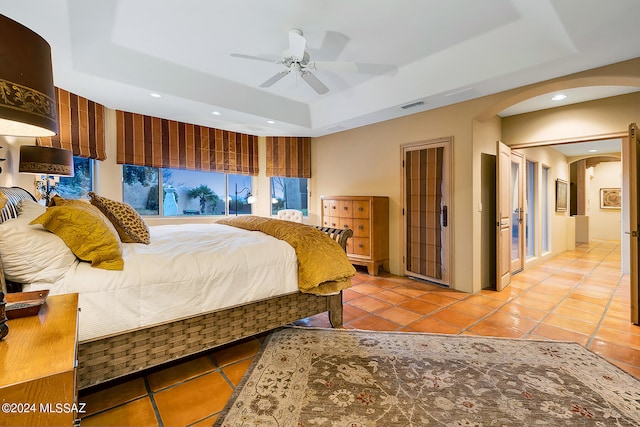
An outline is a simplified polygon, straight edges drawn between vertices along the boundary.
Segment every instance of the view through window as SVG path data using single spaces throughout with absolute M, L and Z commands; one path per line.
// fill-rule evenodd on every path
M 75 199 L 88 198 L 88 192 L 93 191 L 93 160 L 86 158 L 74 156 L 73 158 L 74 168 L 74 177 L 60 177 L 58 185 L 58 192 L 61 197 L 69 199 Z
M 279 210 L 286 209 L 294 209 L 301 210 L 304 216 L 308 216 L 308 178 L 303 178 L 271 177 L 271 184 L 272 210 L 272 215 L 276 215 Z
M 251 208 L 249 201 L 252 180 L 250 176 L 176 169 L 161 169 L 143 166 L 123 165 L 123 200 L 143 215 L 179 216 L 196 215 L 222 215 L 251 214 Z

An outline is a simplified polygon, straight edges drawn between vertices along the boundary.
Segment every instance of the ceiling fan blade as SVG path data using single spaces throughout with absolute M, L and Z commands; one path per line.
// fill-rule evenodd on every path
M 308 67 L 315 70 L 324 71 L 350 72 L 360 72 L 358 64 L 350 62 L 319 61 L 314 61 L 309 63 Z
M 306 40 L 303 36 L 302 30 L 297 29 L 293 29 L 289 31 L 289 51 L 292 56 L 300 60 L 304 59 L 304 55 L 306 44 Z
M 280 59 L 281 58 L 275 57 L 263 57 L 248 55 L 243 54 L 231 53 L 230 56 L 238 58 L 253 60 L 255 60 L 272 63 L 279 63 Z
M 288 69 L 286 70 L 278 73 L 273 76 L 260 85 L 260 87 L 264 87 L 264 88 L 272 86 L 275 83 L 287 75 L 291 71 Z
M 303 71 L 305 72 L 301 72 L 301 76 L 304 81 L 315 91 L 319 94 L 326 94 L 329 90 L 317 77 L 308 71 Z

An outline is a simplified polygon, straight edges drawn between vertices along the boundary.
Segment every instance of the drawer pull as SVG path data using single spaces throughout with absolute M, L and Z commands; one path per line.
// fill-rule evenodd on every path
M 344 205 L 343 210 L 348 210 L 348 208 L 349 207 L 345 206 Z
M 359 211 L 363 211 L 365 209 L 363 207 L 359 207 L 358 209 Z
M 359 225 L 358 229 L 361 230 L 365 229 L 364 228 L 363 225 Z
M 359 244 L 358 247 L 360 248 L 364 248 L 364 245 L 363 244 Z
M 334 223 L 330 224 L 333 225 L 331 226 L 335 228 L 336 224 Z
M 336 206 L 332 206 L 332 209 L 336 209 Z

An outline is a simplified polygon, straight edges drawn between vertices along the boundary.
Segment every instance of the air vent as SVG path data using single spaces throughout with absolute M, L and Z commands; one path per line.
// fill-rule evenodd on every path
M 407 109 L 414 108 L 425 104 L 424 103 L 422 100 L 414 102 L 401 106 L 402 109 Z

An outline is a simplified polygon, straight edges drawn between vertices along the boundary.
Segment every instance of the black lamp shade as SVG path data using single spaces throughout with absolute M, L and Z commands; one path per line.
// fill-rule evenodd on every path
M 49 44 L 40 36 L 26 27 L 0 14 L 0 135 L 22 136 L 29 137 L 52 136 L 57 134 L 56 106 L 51 57 L 51 49 Z
M 66 176 L 74 176 L 73 163 L 73 155 L 72 151 L 56 148 L 40 146 L 21 146 L 20 150 L 19 173 L 27 173 Z

